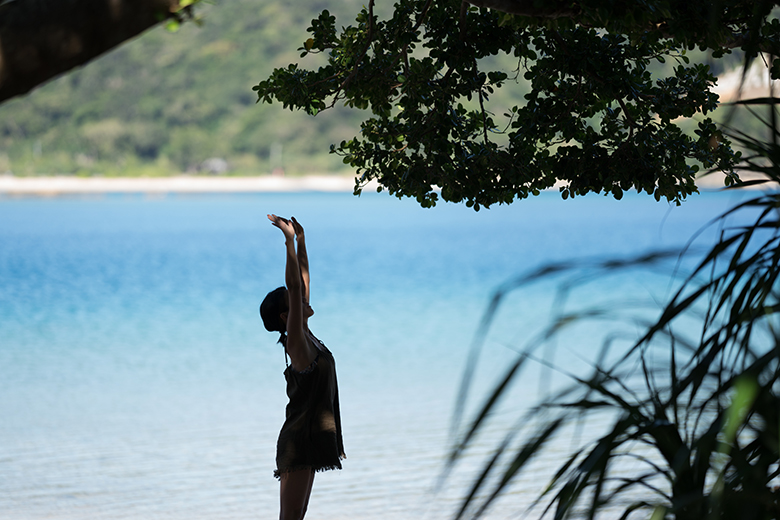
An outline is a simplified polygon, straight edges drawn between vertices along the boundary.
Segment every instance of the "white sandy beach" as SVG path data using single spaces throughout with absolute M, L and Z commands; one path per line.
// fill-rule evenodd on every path
M 158 195 L 178 193 L 186 194 L 209 193 L 353 192 L 354 187 L 354 178 L 346 175 L 315 175 L 298 177 L 270 176 L 239 177 L 195 176 L 184 175 L 168 177 L 96 177 L 50 176 L 20 177 L 9 175 L 0 175 L 0 196 L 41 196 L 46 197 L 76 195 L 96 195 L 116 193 L 136 193 Z M 723 187 L 723 174 L 714 174 L 698 180 L 699 187 L 703 189 L 717 189 Z M 366 186 L 367 191 L 374 191 L 377 185 L 375 181 Z M 557 190 L 557 185 L 550 190 Z
M 354 187 L 354 180 L 351 176 L 337 175 L 318 175 L 299 177 L 267 176 L 245 177 L 211 177 L 186 175 L 167 177 L 85 177 L 63 176 L 18 177 L 7 175 L 0 177 L 0 195 L 29 195 L 50 196 L 74 194 L 133 193 L 163 194 L 168 193 L 210 193 L 295 192 L 307 191 L 322 192 L 351 192 Z

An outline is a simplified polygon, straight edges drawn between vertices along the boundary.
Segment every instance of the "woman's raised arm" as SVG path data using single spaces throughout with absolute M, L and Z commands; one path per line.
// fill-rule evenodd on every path
M 288 311 L 286 319 L 287 342 L 286 348 L 291 360 L 294 370 L 301 371 L 307 368 L 315 358 L 315 353 L 308 341 L 304 325 L 302 283 L 302 278 L 295 246 L 295 227 L 291 221 L 275 215 L 267 215 L 273 225 L 281 229 L 285 237 L 286 257 L 285 278 L 288 295 Z
M 306 302 L 310 304 L 310 281 L 309 264 L 305 242 L 304 229 L 294 216 L 292 218 L 292 222 L 294 227 L 297 244 L 297 256 L 300 273 L 303 286 L 302 289 L 302 295 Z

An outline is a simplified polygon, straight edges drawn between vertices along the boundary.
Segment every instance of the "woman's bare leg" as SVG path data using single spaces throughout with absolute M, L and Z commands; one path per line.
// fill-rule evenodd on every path
M 313 484 L 315 472 L 310 469 L 281 474 L 280 499 L 280 520 L 302 520 L 306 512 Z
M 306 496 L 306 501 L 305 501 L 303 514 L 300 516 L 302 520 L 308 508 L 308 505 L 312 490 L 313 486 L 314 476 L 315 478 L 315 473 L 312 469 L 311 474 L 311 476 L 309 480 L 308 491 L 307 489 Z

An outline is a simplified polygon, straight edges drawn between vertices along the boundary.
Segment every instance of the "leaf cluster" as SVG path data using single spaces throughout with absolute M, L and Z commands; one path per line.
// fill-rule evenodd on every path
M 552 19 L 518 16 L 450 0 L 398 0 L 389 19 L 375 15 L 373 0 L 358 13 L 355 24 L 337 30 L 334 17 L 326 10 L 312 22 L 300 57 L 317 54 L 327 55 L 327 63 L 311 71 L 294 63 L 278 69 L 254 87 L 260 102 L 276 103 L 314 115 L 339 104 L 370 112 L 371 117 L 361 125 L 359 135 L 330 148 L 357 172 L 356 195 L 372 179 L 397 197 L 413 197 L 424 207 L 433 206 L 439 198 L 480 208 L 496 203 L 511 203 L 557 185 L 565 198 L 592 192 L 610 194 L 619 199 L 625 190 L 634 189 L 678 203 L 697 190 L 694 177 L 701 168 L 715 168 L 728 173 L 739 157 L 708 116 L 719 104 L 712 89 L 715 79 L 706 65 L 688 62 L 687 53 L 696 48 L 718 58 L 738 47 L 751 59 L 761 52 L 777 54 L 780 24 L 771 15 L 772 2 L 729 0 L 714 2 L 655 1 L 649 2 L 552 2 L 553 6 L 576 7 L 576 16 Z M 523 103 L 494 109 L 489 106 L 490 97 L 501 88 L 516 88 L 521 77 L 532 83 Z M 511 56 L 517 65 L 513 75 L 490 67 L 490 56 Z M 699 116 L 698 128 L 691 134 L 682 130 L 681 120 Z M 676 61 L 671 74 L 659 74 L 652 64 Z

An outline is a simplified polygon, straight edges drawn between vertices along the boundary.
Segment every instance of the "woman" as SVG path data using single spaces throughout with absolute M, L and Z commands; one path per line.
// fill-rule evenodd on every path
M 259 308 L 266 330 L 281 332 L 280 342 L 290 360 L 284 373 L 289 401 L 286 410 L 286 418 L 278 439 L 275 476 L 280 479 L 280 520 L 299 520 L 304 518 L 316 471 L 341 468 L 341 459 L 345 458 L 342 439 L 335 362 L 331 353 L 308 329 L 308 319 L 314 312 L 309 304 L 310 286 L 309 268 L 303 228 L 294 217 L 290 220 L 274 215 L 268 215 L 269 220 L 284 233 L 286 253 L 285 287 L 280 287 L 267 295 Z

